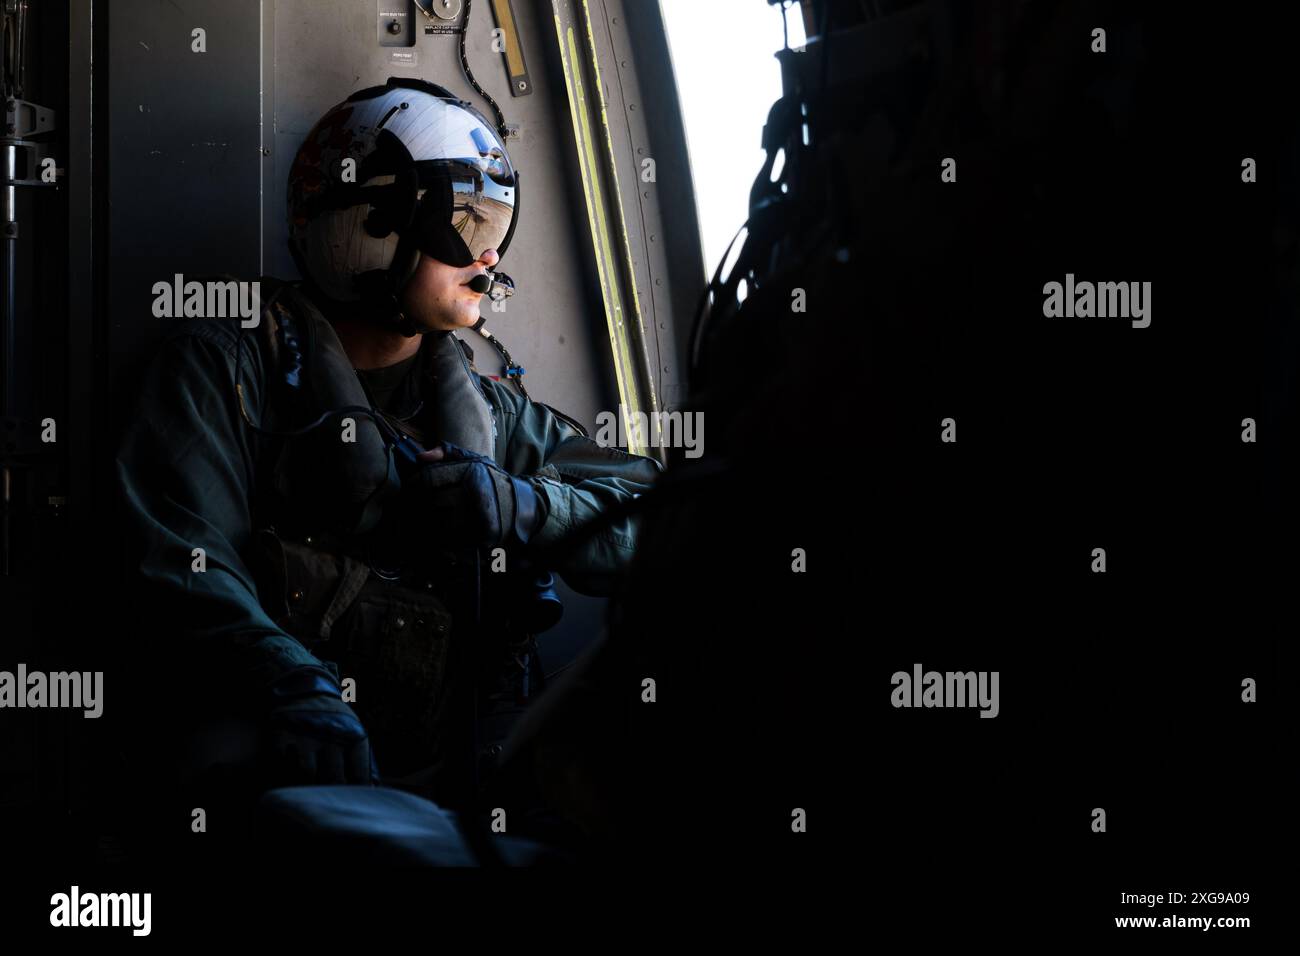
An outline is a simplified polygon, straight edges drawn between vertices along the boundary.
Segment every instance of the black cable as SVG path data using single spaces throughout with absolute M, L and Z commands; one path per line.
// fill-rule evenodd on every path
M 495 100 L 481 87 L 472 74 L 466 54 L 466 37 L 468 29 L 471 7 L 471 0 L 465 0 L 465 6 L 464 19 L 460 36 L 460 57 L 462 68 L 470 84 L 488 103 L 491 107 L 497 120 L 497 130 L 503 141 L 508 137 L 508 132 L 503 114 Z
M 462 69 L 468 81 L 473 88 L 491 107 L 496 119 L 498 133 L 503 140 L 507 138 L 508 132 L 505 119 L 497 103 L 479 84 L 474 77 L 466 55 L 466 40 L 471 10 L 471 0 L 465 0 L 465 5 L 462 25 L 460 31 L 459 52 Z M 425 17 L 431 20 L 436 19 L 424 6 L 420 1 L 416 0 L 416 6 Z
M 485 318 L 481 317 L 474 327 L 477 332 L 494 346 L 505 364 L 507 378 L 513 382 L 523 397 L 531 400 L 522 381 L 523 370 L 515 362 L 503 343 L 484 327 Z M 518 374 L 514 371 L 519 368 Z
M 711 281 L 706 285 L 696 309 L 688 339 L 688 355 L 689 367 L 693 377 L 698 367 L 699 352 L 706 316 L 710 310 L 706 308 L 709 292 L 720 291 L 720 281 L 722 269 L 725 264 L 736 241 L 747 229 L 753 217 L 744 222 L 732 238 L 718 263 Z M 733 266 L 733 271 L 740 265 L 739 253 L 737 261 Z M 714 303 L 715 307 L 720 303 Z

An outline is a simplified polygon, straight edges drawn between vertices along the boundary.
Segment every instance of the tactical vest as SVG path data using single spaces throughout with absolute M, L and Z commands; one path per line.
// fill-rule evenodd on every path
M 483 677 L 536 649 L 529 634 L 509 633 L 509 622 L 496 613 L 504 602 L 482 590 L 503 576 L 482 574 L 478 555 L 438 543 L 431 531 L 401 526 L 401 477 L 392 451 L 372 417 L 354 410 L 296 438 L 262 439 L 252 541 L 247 560 L 257 582 L 259 600 L 273 621 L 356 684 L 353 706 L 369 733 L 385 783 L 407 778 L 414 788 L 445 804 L 461 803 L 470 779 L 499 749 L 510 721 L 484 735 L 475 720 L 474 686 L 483 686 Z M 278 432 L 302 429 L 334 409 L 369 406 L 368 398 L 332 325 L 296 286 L 264 277 L 261 287 L 264 306 L 259 330 L 268 388 L 264 408 L 269 427 Z M 385 416 L 391 426 L 419 439 L 425 448 L 442 439 L 492 457 L 495 443 L 494 418 L 458 339 L 450 334 L 429 333 L 411 374 L 423 376 L 424 413 L 417 424 Z M 526 675 L 534 658 L 523 658 Z

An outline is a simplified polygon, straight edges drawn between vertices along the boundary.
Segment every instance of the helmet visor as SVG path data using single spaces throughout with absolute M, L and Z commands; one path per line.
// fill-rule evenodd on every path
M 414 220 L 418 248 L 427 255 L 458 267 L 472 265 L 490 248 L 503 255 L 511 234 L 517 198 L 516 178 L 503 151 L 484 136 L 475 136 L 478 155 L 461 158 L 417 162 L 421 192 Z
M 514 191 L 512 187 L 503 187 L 488 179 L 473 184 L 464 180 L 453 182 L 453 200 L 451 214 L 451 225 L 464 242 L 472 261 L 479 259 L 487 248 L 502 252 L 514 215 Z

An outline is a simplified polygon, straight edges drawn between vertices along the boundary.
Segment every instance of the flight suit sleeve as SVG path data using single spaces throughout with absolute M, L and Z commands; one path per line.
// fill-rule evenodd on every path
M 547 510 L 546 520 L 530 542 L 531 549 L 544 561 L 547 548 L 572 531 L 602 517 L 604 513 L 648 491 L 664 469 L 657 460 L 597 444 L 543 403 L 530 401 L 500 383 L 484 377 L 485 392 L 498 417 L 497 462 L 513 475 L 531 479 Z M 634 553 L 640 516 L 624 516 L 608 524 L 550 569 L 558 572 L 575 591 L 602 597 L 613 592 L 618 575 L 625 571 Z
M 134 575 L 147 637 L 158 643 L 150 649 L 156 664 L 213 671 L 235 681 L 235 688 L 251 691 L 293 667 L 322 664 L 302 644 L 275 625 L 260 606 L 253 578 L 241 557 L 250 540 L 255 461 L 246 425 L 239 413 L 234 394 L 235 332 L 200 319 L 165 338 L 143 378 L 136 411 L 125 432 L 115 462 L 125 544 L 139 574 Z M 241 380 L 250 417 L 260 422 L 263 385 L 255 336 L 250 329 L 243 339 Z M 206 570 L 196 570 L 195 549 L 203 549 Z

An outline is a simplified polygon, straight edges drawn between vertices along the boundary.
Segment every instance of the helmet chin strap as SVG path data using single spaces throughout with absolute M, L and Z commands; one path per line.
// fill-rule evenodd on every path
M 376 324 L 401 334 L 405 337 L 410 338 L 423 333 L 423 329 L 419 328 L 401 309 L 394 297 L 392 311 L 385 317 L 376 316 Z
M 423 333 L 404 313 L 399 311 L 397 314 L 397 319 L 393 324 L 394 330 L 397 331 L 405 337 L 409 338 Z
M 392 309 L 387 322 L 397 331 L 408 339 L 422 332 L 405 313 L 401 306 L 402 294 L 417 271 L 421 255 L 418 249 L 408 251 L 410 244 L 403 236 L 399 241 L 399 246 L 389 270 L 389 284 L 393 289 L 389 297 L 392 303 Z M 407 265 L 402 276 L 397 281 L 393 281 L 393 268 L 401 259 L 401 253 L 405 253 Z
M 372 272 L 357 278 L 357 286 L 361 301 L 354 304 L 336 303 L 332 310 L 334 316 L 355 319 L 387 331 L 397 332 L 408 338 L 424 332 L 406 315 L 401 303 L 402 293 L 418 266 L 419 254 L 417 249 L 414 256 L 400 254 L 405 252 L 399 244 L 399 254 L 394 257 L 394 265 L 405 258 L 407 265 L 400 278 L 395 277 L 392 264 L 385 273 Z
M 425 331 L 417 326 L 403 311 L 397 294 L 387 290 L 371 288 L 365 290 L 359 301 L 347 302 L 330 299 L 308 284 L 308 288 L 315 293 L 312 297 L 323 315 L 332 320 L 349 320 L 361 322 L 385 331 L 397 332 L 408 338 L 421 334 Z

